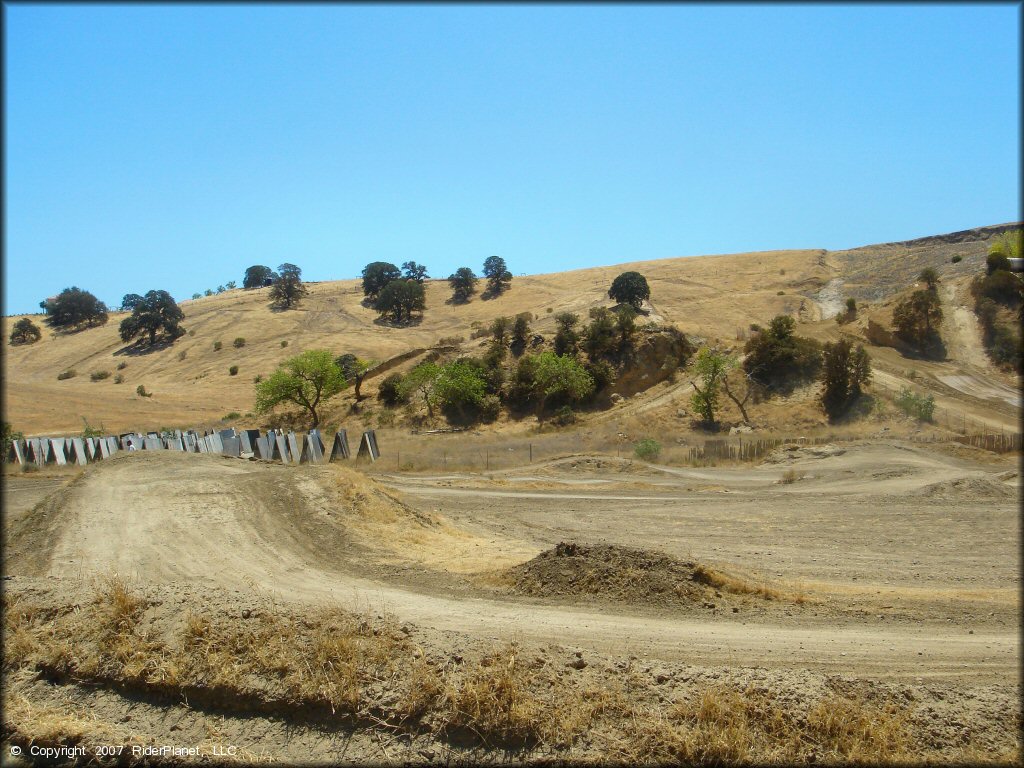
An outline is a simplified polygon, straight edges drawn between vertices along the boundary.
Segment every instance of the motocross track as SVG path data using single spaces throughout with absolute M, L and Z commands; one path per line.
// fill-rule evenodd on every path
M 882 678 L 1009 680 L 1017 675 L 1019 650 L 1018 481 L 1003 465 L 982 465 L 897 444 L 873 444 L 781 452 L 759 467 L 743 469 L 660 470 L 637 464 L 619 479 L 645 482 L 594 484 L 607 468 L 573 474 L 579 463 L 507 473 L 491 482 L 479 477 L 382 477 L 400 496 L 383 493 L 374 482 L 336 467 L 287 467 L 198 455 L 140 453 L 97 464 L 30 512 L 8 521 L 7 575 L 75 580 L 113 571 L 144 583 L 205 586 L 268 594 L 278 600 L 383 607 L 403 621 L 485 637 L 512 636 L 699 662 L 810 668 Z M 806 602 L 746 606 L 734 612 L 706 609 L 682 613 L 654 605 L 628 605 L 544 599 L 516 599 L 495 587 L 495 574 L 567 539 L 598 541 L 696 559 L 806 597 Z M 802 477 L 789 485 L 778 482 L 786 468 Z M 445 518 L 432 512 L 443 498 Z

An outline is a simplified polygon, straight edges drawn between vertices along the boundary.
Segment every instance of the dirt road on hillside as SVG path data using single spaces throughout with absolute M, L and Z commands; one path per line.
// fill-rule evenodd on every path
M 862 572 L 850 566 L 869 555 L 870 568 L 898 563 L 884 572 L 896 593 L 904 582 L 933 596 L 973 590 L 982 606 L 971 635 L 959 620 L 951 624 L 936 615 L 924 623 L 866 620 L 854 611 L 846 620 L 824 624 L 779 613 L 777 620 L 744 623 L 745 617 L 677 617 L 487 597 L 448 591 L 441 573 L 428 574 L 412 561 L 407 581 L 375 566 L 379 559 L 349 534 L 332 501 L 333 467 L 292 468 L 204 456 L 142 453 L 98 464 L 15 525 L 7 547 L 8 574 L 73 580 L 113 571 L 145 583 L 217 586 L 277 599 L 385 608 L 402 620 L 487 637 L 525 637 L 617 651 L 633 650 L 668 659 L 824 669 L 876 676 L 1003 679 L 1016 674 L 1019 646 L 1015 592 L 1020 587 L 1016 561 L 1013 494 L 963 507 L 964 497 L 944 515 L 934 515 L 934 496 L 901 513 L 892 502 L 882 515 L 874 505 L 825 504 L 829 484 L 851 471 L 873 495 L 968 479 L 989 482 L 982 472 L 914 454 L 903 464 L 917 468 L 913 479 L 881 478 L 864 469 L 899 453 L 882 447 L 860 463 L 821 465 L 820 486 L 770 490 L 780 468 L 740 471 L 733 482 L 727 471 L 700 474 L 745 490 L 745 504 L 721 493 L 616 494 L 544 493 L 545 511 L 574 504 L 591 535 L 603 535 L 629 517 L 632 545 L 652 545 L 679 527 L 689 527 L 698 539 L 719 547 L 718 560 L 740 559 L 745 545 L 763 546 L 803 531 L 794 545 L 807 556 L 761 560 L 789 580 L 810 578 L 816 561 L 831 564 L 816 571 L 833 591 L 851 587 Z M 571 532 L 566 525 L 577 513 L 530 515 L 538 494 L 493 491 L 482 505 L 479 491 L 467 498 L 472 514 L 445 510 L 453 524 L 476 535 L 484 549 L 514 542 L 536 549 Z M 406 491 L 413 508 L 430 510 L 439 492 L 453 495 L 458 489 L 433 489 L 390 481 Z M 899 573 L 900 566 L 927 556 L 924 582 Z M 963 509 L 971 509 L 971 521 L 961 520 Z M 836 499 L 854 492 L 848 485 Z M 930 553 L 942 541 L 954 543 Z

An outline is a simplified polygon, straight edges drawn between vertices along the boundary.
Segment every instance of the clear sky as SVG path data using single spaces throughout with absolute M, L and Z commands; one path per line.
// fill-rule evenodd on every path
M 437 278 L 500 254 L 517 275 L 666 257 L 805 247 L 840 249 L 1020 219 L 1020 5 L 652 5 L 648 6 L 460 5 L 5 5 L 5 313 L 38 311 L 38 301 L 76 284 L 116 307 L 124 294 L 164 288 L 179 300 L 241 277 L 249 265 L 295 262 L 309 281 L 357 277 L 368 261 L 419 261 Z

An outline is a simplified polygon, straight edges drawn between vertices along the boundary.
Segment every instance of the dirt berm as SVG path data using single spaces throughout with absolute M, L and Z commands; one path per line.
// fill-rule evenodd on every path
M 673 609 L 715 609 L 749 604 L 752 599 L 762 603 L 785 598 L 782 591 L 753 583 L 737 575 L 725 573 L 707 565 L 678 559 L 662 553 L 604 544 L 590 545 L 562 542 L 526 562 L 503 571 L 498 580 L 513 594 L 549 598 L 570 597 Z

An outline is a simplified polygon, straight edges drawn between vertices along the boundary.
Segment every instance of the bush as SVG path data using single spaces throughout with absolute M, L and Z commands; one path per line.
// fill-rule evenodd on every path
M 118 374 L 114 376 L 113 383 L 118 384 L 123 383 L 124 381 L 124 377 L 120 374 Z
M 94 382 L 107 379 L 111 376 L 111 371 L 95 371 L 90 374 L 90 380 Z
M 117 370 L 121 370 L 125 369 L 128 365 L 127 361 L 122 361 L 116 366 Z
M 661 448 L 661 444 L 653 438 L 645 438 L 634 444 L 634 453 L 636 457 L 644 460 L 651 461 L 657 459 L 660 454 Z
M 919 395 L 908 388 L 904 387 L 895 399 L 895 403 L 903 412 L 916 418 L 921 421 L 931 422 L 933 420 L 934 408 L 934 397 L 930 394 L 926 396 Z
M 148 393 L 143 385 L 139 384 L 136 390 L 137 395 L 141 397 L 151 397 L 153 393 Z
M 262 375 L 256 375 L 253 379 L 253 383 L 256 384 L 260 383 L 263 379 Z
M 557 426 L 568 426 L 574 424 L 577 419 L 575 411 L 568 405 L 564 405 L 555 410 L 550 421 Z
M 231 412 L 223 417 L 221 421 L 227 421 L 236 420 L 242 416 L 237 412 Z
M 287 340 L 283 340 L 279 343 L 281 348 L 285 348 L 288 346 L 289 342 Z
M 220 351 L 222 348 L 222 342 L 220 341 L 216 341 L 213 343 L 213 347 L 214 351 Z
M 232 365 L 229 369 L 229 376 L 233 376 L 237 375 L 239 369 L 237 365 Z
M 68 369 L 58 374 L 57 377 L 58 380 L 66 380 L 75 377 L 78 373 L 73 369 Z
M 485 423 L 490 423 L 496 420 L 500 414 L 500 410 L 501 402 L 497 395 L 489 394 L 483 397 L 478 407 L 478 414 L 481 421 Z
M 178 361 L 183 361 L 186 359 L 187 355 L 187 350 L 182 349 L 184 350 L 180 350 L 177 357 Z
M 951 258 L 951 263 L 956 264 L 962 261 L 963 257 L 959 254 L 955 255 Z
M 817 341 L 793 335 L 795 323 L 790 316 L 781 315 L 774 317 L 767 329 L 763 329 L 748 341 L 744 348 L 746 355 L 743 365 L 744 370 L 754 382 L 769 391 L 790 391 L 796 384 L 811 380 L 816 376 L 821 366 L 821 346 Z
M 241 348 L 245 346 L 246 342 L 245 337 L 236 337 L 233 342 L 233 346 L 236 348 Z
M 402 381 L 402 374 L 394 373 L 386 377 L 381 383 L 378 389 L 378 398 L 385 406 L 396 406 L 409 401 L 401 387 Z

